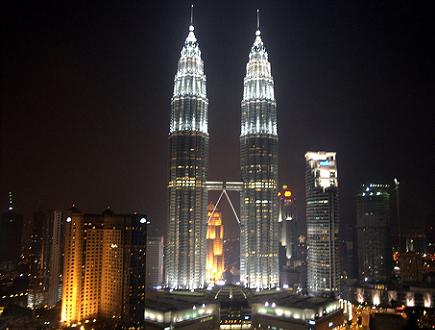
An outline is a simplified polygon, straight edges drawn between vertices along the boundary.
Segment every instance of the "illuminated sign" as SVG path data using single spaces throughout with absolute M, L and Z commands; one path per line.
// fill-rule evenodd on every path
M 329 166 L 329 161 L 327 160 L 323 160 L 325 161 L 320 161 L 320 166 Z

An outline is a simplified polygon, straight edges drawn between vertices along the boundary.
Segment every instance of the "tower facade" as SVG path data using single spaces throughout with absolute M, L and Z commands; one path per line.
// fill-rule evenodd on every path
M 307 247 L 308 245 L 307 264 L 307 271 L 308 293 L 312 295 L 318 295 L 325 296 L 336 295 L 339 291 L 340 269 L 339 246 L 339 209 L 338 205 L 336 152 L 308 152 L 305 154 L 306 164 L 306 173 L 305 177 L 306 195 Z
M 392 266 L 392 253 L 390 211 L 390 190 L 389 185 L 385 184 L 372 184 L 362 185 L 361 190 L 356 197 L 358 256 L 359 271 L 360 279 L 364 282 L 384 282 L 388 280 L 391 274 Z
M 208 169 L 208 100 L 206 94 L 206 77 L 204 73 L 204 65 L 198 43 L 194 33 L 194 27 L 191 25 L 181 53 L 175 78 L 173 96 L 171 102 L 171 112 L 169 142 L 168 209 L 168 235 L 165 265 L 165 282 L 168 287 L 177 288 L 193 289 L 203 287 L 205 282 L 206 256 L 206 239 L 207 193 L 205 186 Z
M 243 97 L 241 104 L 241 133 L 240 140 L 241 174 L 243 185 L 241 196 L 240 273 L 240 279 L 243 285 L 250 287 L 264 288 L 275 287 L 279 282 L 278 248 L 279 244 L 278 229 L 278 205 L 277 192 L 278 170 L 278 143 L 276 105 L 274 94 L 274 84 L 267 52 L 262 41 L 260 31 L 257 27 L 255 40 L 251 50 L 246 68 Z
M 211 217 L 208 223 L 207 228 L 207 252 L 206 269 L 207 277 L 206 279 L 207 283 L 214 283 L 220 280 L 221 276 L 224 271 L 224 251 L 223 247 L 224 237 L 224 227 L 222 221 L 222 215 L 214 205 L 212 202 L 208 206 L 208 218 Z
M 146 253 L 147 257 L 146 270 L 146 282 L 148 288 L 162 286 L 163 282 L 164 267 L 163 263 L 164 259 L 164 240 L 163 236 L 147 236 L 147 246 Z

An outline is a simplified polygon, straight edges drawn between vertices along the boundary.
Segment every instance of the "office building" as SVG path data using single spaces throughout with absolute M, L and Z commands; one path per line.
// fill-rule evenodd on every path
M 390 210 L 390 188 L 388 184 L 379 184 L 372 183 L 362 185 L 360 192 L 356 195 L 357 221 L 356 227 L 357 231 L 359 277 L 362 282 L 384 283 L 390 278 L 392 270 L 392 252 Z
M 399 263 L 400 267 L 400 278 L 403 283 L 418 283 L 423 281 L 424 271 L 424 259 L 422 254 L 417 252 L 404 252 L 400 254 L 400 259 Z
M 174 90 L 171 102 L 171 110 L 169 140 L 169 173 L 168 192 L 169 196 L 168 215 L 168 231 L 165 264 L 165 282 L 168 287 L 193 289 L 202 287 L 205 283 L 206 255 L 206 240 L 207 192 L 204 186 L 207 179 L 208 167 L 208 100 L 206 94 L 206 77 L 204 73 L 204 64 L 198 42 L 194 33 L 194 26 L 190 25 L 188 35 L 182 48 L 174 83 Z
M 213 284 L 221 280 L 222 274 L 224 271 L 225 264 L 224 263 L 224 251 L 223 247 L 224 239 L 224 227 L 222 221 L 222 215 L 217 208 L 213 203 L 209 203 L 208 208 L 208 216 L 207 233 L 206 237 L 207 241 L 207 249 L 206 272 L 206 280 L 208 284 Z
M 357 232 L 355 224 L 342 224 L 341 231 L 341 250 L 340 254 L 341 262 L 341 271 L 344 279 L 354 279 L 358 278 L 358 271 Z
M 320 152 L 308 152 L 305 154 L 306 164 L 306 173 L 305 177 L 306 193 L 307 248 L 307 278 L 308 292 L 310 295 L 333 296 L 338 294 L 340 289 L 340 261 L 339 252 L 340 248 L 339 239 L 339 210 L 336 153 L 319 151 Z
M 49 308 L 54 307 L 57 302 L 61 300 L 61 287 L 62 283 L 61 281 L 63 269 L 63 253 L 59 253 L 64 251 L 64 223 L 62 220 L 62 212 L 59 210 L 51 210 L 48 214 L 44 227 L 43 238 L 44 236 L 43 255 L 43 276 L 45 283 L 44 285 L 45 289 L 45 305 Z
M 300 245 L 297 225 L 295 198 L 293 191 L 289 189 L 287 185 L 283 185 L 281 189 L 278 193 L 279 203 L 279 213 L 278 217 L 280 241 L 279 250 L 280 287 L 291 289 L 295 292 L 301 292 L 306 281 L 306 253 L 305 253 L 299 249 L 306 247 L 301 245 Z
M 240 211 L 241 232 L 240 237 L 240 280 L 243 285 L 252 288 L 271 288 L 279 285 L 279 267 L 278 200 L 277 196 L 278 188 L 278 140 L 276 102 L 274 94 L 274 82 L 271 72 L 271 67 L 258 24 L 254 42 L 249 55 L 244 82 L 243 98 L 241 102 L 241 125 L 240 148 L 241 175 L 243 183 L 243 188 L 240 195 L 241 206 Z
M 283 185 L 281 191 L 278 192 L 279 204 L 279 213 L 278 217 L 280 236 L 280 245 L 284 247 L 285 253 L 285 257 L 288 261 L 295 256 L 295 250 L 297 242 L 297 237 L 296 212 L 295 201 L 293 193 L 288 187 L 287 185 Z
M 154 288 L 159 287 L 163 285 L 164 263 L 164 238 L 161 234 L 160 236 L 148 236 L 147 240 L 146 259 L 146 282 L 148 288 Z
M 122 327 L 134 327 L 143 326 L 143 320 L 145 293 L 145 260 L 147 223 L 146 216 L 142 214 L 136 214 L 118 215 L 108 209 L 101 214 L 84 214 L 74 207 L 65 214 L 65 248 L 62 297 L 61 320 L 65 326 L 71 326 L 94 321 L 109 328 Z
M 279 204 L 279 213 L 278 217 L 280 238 L 280 247 L 284 252 L 284 258 L 280 258 L 280 268 L 287 264 L 287 260 L 290 260 L 295 257 L 295 251 L 297 243 L 297 234 L 296 215 L 295 202 L 293 192 L 289 189 L 287 185 L 283 185 L 281 191 L 278 192 Z

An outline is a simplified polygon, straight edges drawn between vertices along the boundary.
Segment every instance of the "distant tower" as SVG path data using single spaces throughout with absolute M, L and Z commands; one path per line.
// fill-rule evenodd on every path
M 46 289 L 44 286 L 44 282 L 43 278 L 44 274 L 44 264 L 43 260 L 44 238 L 43 234 L 47 216 L 46 212 L 45 212 L 40 209 L 33 214 L 33 221 L 29 223 L 30 231 L 30 237 L 28 250 L 26 253 L 28 257 L 29 265 L 29 275 L 30 273 L 29 284 L 30 288 L 28 296 L 28 307 L 32 309 L 42 307 L 45 305 L 45 301 L 44 297 Z
M 23 220 L 22 215 L 16 213 L 14 209 L 13 197 L 12 192 L 9 192 L 8 197 L 8 204 L 7 211 L 2 214 L 0 221 L 0 272 L 5 273 L 11 271 L 16 271 L 20 262 L 20 257 L 22 250 Z
M 280 244 L 285 250 L 285 258 L 286 260 L 290 259 L 295 256 L 295 249 L 297 244 L 296 219 L 295 200 L 292 192 L 287 185 L 283 185 L 281 191 L 278 192 L 279 202 L 279 217 L 278 217 L 280 237 Z
M 194 33 L 194 26 L 190 25 L 189 32 L 182 49 L 175 78 L 174 91 L 171 103 L 171 113 L 169 143 L 169 174 L 168 191 L 169 195 L 168 216 L 168 235 L 165 268 L 166 285 L 172 288 L 194 289 L 203 287 L 205 282 L 206 243 L 205 236 L 206 224 L 207 192 L 204 186 L 207 179 L 208 167 L 208 100 L 206 94 L 206 77 L 204 73 L 204 65 L 198 43 Z
M 39 210 L 34 214 L 31 235 L 31 250 L 29 254 L 30 268 L 30 288 L 28 296 L 28 307 L 32 309 L 44 307 L 49 308 L 53 308 L 61 298 L 61 285 L 60 280 L 62 273 L 62 258 L 63 236 L 62 211 L 56 210 L 45 212 Z
M 360 192 L 356 195 L 357 230 L 359 275 L 362 282 L 386 283 L 391 274 L 391 250 L 390 201 L 390 188 L 388 184 L 372 184 L 362 185 Z
M 222 215 L 214 205 L 212 202 L 208 206 L 208 218 L 211 217 L 209 222 L 207 226 L 207 242 L 206 279 L 207 283 L 211 284 L 219 281 L 224 270 L 224 254 L 223 250 L 224 234 L 224 227 L 222 221 Z
M 44 228 L 44 251 L 43 249 L 44 276 L 45 286 L 47 291 L 46 296 L 46 303 L 49 308 L 54 307 L 61 298 L 59 291 L 61 291 L 60 284 L 60 276 L 62 273 L 63 268 L 62 259 L 62 254 L 58 252 L 63 250 L 63 245 L 64 241 L 63 236 L 62 212 L 59 210 L 54 210 L 49 213 L 46 225 Z
M 307 259 L 308 287 L 308 293 L 312 295 L 332 296 L 338 294 L 339 290 L 340 273 L 339 242 L 338 236 L 339 232 L 339 211 L 337 187 L 338 186 L 337 177 L 336 152 L 308 152 L 305 154 L 306 164 L 306 174 L 305 178 L 306 192 L 307 247 L 308 249 Z
M 400 203 L 399 186 L 400 184 L 396 177 L 395 179 L 394 177 L 395 190 L 396 204 L 396 214 L 397 222 L 396 233 L 394 241 L 395 241 L 393 249 L 398 252 L 400 253 L 402 250 L 402 236 L 401 229 L 400 208 Z
M 243 97 L 241 104 L 241 130 L 240 143 L 241 173 L 243 184 L 241 195 L 240 278 L 243 285 L 253 288 L 267 288 L 279 286 L 279 273 L 278 250 L 279 241 L 278 232 L 278 205 L 277 192 L 278 170 L 278 145 L 276 103 L 274 93 L 274 84 L 267 52 L 262 41 L 258 21 L 254 41 L 246 68 Z

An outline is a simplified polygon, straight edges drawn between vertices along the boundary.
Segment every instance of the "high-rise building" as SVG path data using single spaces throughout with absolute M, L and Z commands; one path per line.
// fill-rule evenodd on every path
M 268 54 L 264 46 L 258 24 L 254 42 L 249 55 L 244 82 L 243 98 L 241 102 L 241 131 L 240 142 L 241 174 L 243 186 L 240 196 L 241 209 L 240 260 L 240 279 L 242 284 L 248 287 L 267 288 L 279 286 L 279 269 L 278 252 L 279 248 L 277 183 L 278 179 L 278 142 L 276 104 L 274 93 L 274 82 L 271 72 L 271 66 L 268 60 Z
M 212 202 L 208 206 L 208 218 L 210 219 L 207 225 L 207 233 L 206 237 L 207 241 L 207 248 L 206 271 L 206 279 L 207 283 L 213 284 L 221 279 L 222 274 L 224 271 L 224 251 L 223 247 L 224 239 L 224 227 L 222 221 L 222 214 L 218 210 Z
M 61 320 L 65 326 L 87 321 L 92 323 L 94 319 L 108 328 L 117 326 L 126 327 L 138 327 L 143 326 L 145 291 L 145 268 L 147 220 L 146 216 L 142 214 L 118 215 L 108 209 L 101 214 L 84 214 L 74 207 L 65 216 L 65 248 L 62 297 Z
M 44 212 L 39 209 L 34 215 L 34 220 L 32 226 L 29 256 L 30 264 L 29 275 L 30 273 L 30 288 L 28 296 L 28 307 L 33 309 L 42 307 L 51 308 L 55 307 L 56 303 L 61 300 L 61 288 L 63 244 L 63 237 L 62 212 L 59 210 L 53 210 L 48 212 Z
M 226 273 L 231 272 L 231 276 L 234 282 L 235 283 L 240 281 L 240 238 L 238 234 L 237 237 L 233 237 L 229 236 L 227 232 L 224 242 L 224 246 L 225 266 Z M 227 283 L 231 283 L 228 280 Z
M 286 261 L 295 257 L 295 251 L 297 243 L 297 238 L 298 236 L 296 224 L 296 217 L 295 200 L 292 192 L 287 185 L 283 185 L 281 191 L 278 192 L 279 204 L 279 213 L 278 220 L 279 224 L 280 240 L 280 247 L 282 247 L 284 251 L 284 261 L 279 263 L 283 266 L 288 262 Z
M 307 277 L 308 293 L 312 295 L 317 295 L 332 296 L 338 294 L 340 287 L 340 263 L 339 252 L 340 248 L 339 239 L 339 214 L 336 152 L 308 152 L 305 154 L 306 164 L 306 173 L 305 177 L 306 193 L 307 248 Z
M 341 268 L 341 272 L 344 279 L 354 279 L 358 278 L 358 268 L 357 245 L 357 232 L 355 224 L 343 224 L 342 222 L 340 231 L 341 241 L 341 249 L 340 256 L 341 260 L 340 262 Z
M 169 196 L 168 215 L 168 227 L 167 246 L 165 260 L 165 282 L 168 287 L 192 289 L 203 287 L 205 283 L 206 253 L 206 223 L 207 193 L 205 186 L 208 170 L 208 100 L 206 94 L 206 77 L 204 73 L 204 65 L 198 43 L 194 33 L 194 27 L 190 24 L 188 35 L 182 48 L 174 83 L 174 91 L 171 103 L 171 113 L 169 139 L 169 173 L 168 192 Z
M 7 210 L 2 215 L 0 221 L 0 273 L 15 271 L 17 270 L 19 264 L 22 251 L 23 218 L 21 214 L 16 213 L 14 209 L 13 196 L 11 192 L 9 192 L 8 197 L 9 201 Z
M 371 183 L 362 185 L 360 190 L 356 196 L 356 211 L 357 221 L 356 225 L 357 233 L 358 261 L 359 277 L 362 282 L 380 283 L 384 283 L 390 278 L 392 269 L 392 245 L 390 213 L 390 186 L 387 184 L 379 184 Z
M 280 243 L 279 248 L 279 253 L 280 287 L 289 288 L 294 290 L 300 292 L 305 288 L 306 276 L 306 254 L 304 250 L 305 246 L 304 242 L 300 243 L 297 225 L 295 198 L 293 192 L 289 189 L 287 185 L 283 185 L 281 189 L 278 193 L 279 203 L 279 214 L 278 218 Z
M 30 228 L 29 233 L 29 244 L 25 253 L 28 264 L 29 286 L 30 288 L 28 296 L 28 307 L 32 309 L 42 307 L 44 304 L 44 290 L 45 292 L 43 277 L 43 236 L 43 227 L 46 221 L 47 213 L 40 209 L 38 211 L 34 212 L 32 220 L 29 225 Z
M 45 282 L 44 286 L 46 291 L 45 296 L 45 303 L 49 308 L 54 307 L 59 300 L 61 300 L 61 280 L 63 268 L 63 254 L 59 251 L 64 251 L 63 246 L 64 248 L 64 225 L 62 221 L 62 212 L 59 210 L 51 210 L 49 213 L 45 223 L 43 235 L 44 239 L 43 252 L 43 277 Z
M 155 236 L 148 236 L 147 240 L 146 257 L 146 282 L 148 288 L 162 286 L 163 282 L 163 273 L 164 267 L 163 263 L 164 257 L 164 239 L 162 235 Z
M 429 214 L 425 220 L 425 235 L 426 239 L 424 252 L 428 253 L 429 254 L 435 254 L 435 229 L 434 231 L 435 223 L 435 215 L 433 214 Z

